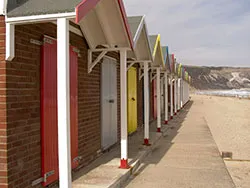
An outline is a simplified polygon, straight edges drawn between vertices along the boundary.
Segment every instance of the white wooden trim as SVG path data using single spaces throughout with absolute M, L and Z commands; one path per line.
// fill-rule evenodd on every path
M 173 104 L 174 106 L 173 101 L 173 84 L 172 75 L 170 75 L 170 114 L 172 118 L 173 116 L 173 109 L 174 107 Z
M 83 35 L 80 29 L 77 28 L 71 25 L 69 25 L 69 28 L 70 32 L 71 32 L 79 36 L 83 36 Z M 55 21 L 52 21 L 50 22 L 54 24 L 57 25 L 57 22 Z
M 181 96 L 181 100 L 180 98 L 181 102 L 181 109 L 183 106 L 183 84 L 182 77 L 180 82 Z
M 174 113 L 177 113 L 177 81 L 178 80 L 174 79 Z
M 160 68 L 157 69 L 157 75 L 156 73 L 157 77 L 157 128 L 160 129 L 161 127 L 161 99 L 160 84 Z
M 178 110 L 180 110 L 181 106 L 181 81 L 179 77 L 178 80 L 178 84 L 177 82 L 178 86 Z
M 6 43 L 5 41 L 6 49 L 6 55 L 5 59 L 8 61 L 12 61 L 15 56 L 15 26 L 14 24 L 6 23 Z
M 76 12 L 70 12 L 68 13 L 62 13 L 54 14 L 36 15 L 29 16 L 13 17 L 9 17 L 11 18 L 6 17 L 6 23 L 21 24 L 25 23 L 36 22 L 51 21 L 56 20 L 60 18 L 66 18 L 68 19 L 75 18 L 76 14 Z
M 108 55 L 106 55 L 103 57 L 116 61 L 117 64 L 117 59 Z
M 127 68 L 127 72 L 135 63 L 136 62 L 133 62 L 129 64 Z
M 101 54 L 98 55 L 98 56 L 94 61 L 93 63 L 92 61 L 92 53 L 89 49 L 88 52 L 88 57 L 90 57 L 91 55 L 91 58 L 88 59 L 88 73 L 91 73 L 93 68 L 94 68 L 97 63 L 99 63 L 99 62 L 104 56 L 107 52 L 106 51 L 102 51 Z
M 151 63 L 151 61 L 149 60 L 137 60 L 133 61 L 127 61 L 127 63 Z
M 124 50 L 120 50 L 120 87 L 120 97 L 121 103 L 120 107 L 121 119 L 121 160 L 127 160 L 128 158 L 128 141 L 127 122 L 127 61 L 126 63 L 127 57 L 127 51 L 123 49 Z
M 140 36 L 144 25 L 145 14 L 142 18 L 137 30 L 133 39 L 135 45 L 134 47 L 134 49 Z
M 149 139 L 149 80 L 148 67 L 148 63 L 145 62 L 144 65 L 144 76 L 145 74 L 144 79 L 144 125 L 145 123 L 144 128 L 144 139 Z
M 6 13 L 7 0 L 1 0 L 0 5 L 0 15 L 5 15 Z
M 108 52 L 115 51 L 130 50 L 132 49 L 128 48 L 99 48 L 97 49 L 92 49 L 89 51 L 94 52 L 98 52 L 107 51 Z
M 167 72 L 164 73 L 165 85 L 165 92 L 164 90 L 165 96 L 165 122 L 168 121 L 168 76 Z
M 58 145 L 59 167 L 59 178 L 60 188 L 71 188 L 72 181 L 71 172 L 71 156 L 70 123 L 70 89 L 69 66 L 69 21 L 65 18 L 59 18 L 57 21 L 57 54 L 61 54 L 57 56 L 57 71 L 58 69 L 57 78 L 57 97 L 58 103 L 57 101 L 58 109 Z

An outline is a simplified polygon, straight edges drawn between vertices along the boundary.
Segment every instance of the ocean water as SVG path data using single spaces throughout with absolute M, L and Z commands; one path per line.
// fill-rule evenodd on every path
M 231 90 L 214 90 L 208 91 L 210 90 L 204 91 L 196 91 L 196 94 L 203 95 L 211 95 L 222 96 L 231 97 L 246 98 L 250 98 L 250 89 L 235 89 Z

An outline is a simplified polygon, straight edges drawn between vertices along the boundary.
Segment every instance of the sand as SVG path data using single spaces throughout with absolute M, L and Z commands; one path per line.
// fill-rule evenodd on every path
M 250 100 L 225 97 L 206 96 L 196 95 L 192 95 L 192 99 L 196 101 L 200 101 L 202 105 L 200 110 L 204 113 L 204 117 L 208 124 L 217 145 L 220 151 L 225 151 L 233 153 L 233 160 L 243 160 L 243 162 L 235 161 L 225 161 L 230 174 L 238 188 L 250 188 Z

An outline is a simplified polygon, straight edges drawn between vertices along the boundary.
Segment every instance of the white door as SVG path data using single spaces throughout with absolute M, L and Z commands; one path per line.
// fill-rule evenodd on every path
M 101 100 L 101 115 L 102 143 L 102 149 L 104 150 L 115 144 L 117 141 L 117 77 L 116 60 L 115 60 L 108 58 L 104 58 L 102 65 L 101 82 L 101 93 L 102 91 Z

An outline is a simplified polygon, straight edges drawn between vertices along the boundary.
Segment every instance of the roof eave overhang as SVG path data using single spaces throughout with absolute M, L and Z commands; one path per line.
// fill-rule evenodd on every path
M 158 34 L 154 47 L 152 57 L 153 55 L 153 61 L 152 66 L 157 67 L 164 67 L 164 60 L 163 56 L 162 51 L 160 40 L 160 34 Z M 157 59 L 156 57 L 157 55 L 158 57 Z M 157 60 L 158 59 L 158 62 Z
M 142 50 L 146 50 L 149 58 L 147 59 L 142 59 L 145 61 L 151 62 L 152 64 L 153 60 L 153 56 L 151 52 L 151 50 L 149 38 L 147 27 L 145 21 L 145 14 L 142 18 L 140 23 L 138 27 L 135 35 L 133 39 L 134 47 L 134 53 L 137 60 L 142 60 L 137 57 L 141 57 L 141 55 L 139 54 L 140 49 L 137 48 L 140 48 L 137 44 L 139 41 L 141 35 L 142 35 L 144 36 L 143 38 L 147 45 L 147 48 L 144 47 Z M 144 31 L 144 35 L 143 35 L 143 31 Z
M 76 8 L 76 18 L 75 22 L 81 26 L 81 22 L 85 19 L 89 19 L 86 17 L 91 17 L 89 14 L 93 11 L 97 12 L 97 18 L 93 21 L 100 25 L 98 26 L 102 29 L 102 36 L 105 36 L 105 40 L 108 39 L 116 34 L 122 34 L 126 39 L 126 43 L 125 47 L 134 50 L 134 45 L 131 32 L 128 23 L 124 5 L 122 0 L 113 1 L 107 0 L 83 0 Z M 116 46 L 121 47 L 120 45 L 120 41 L 118 41 L 119 37 L 114 37 L 113 36 L 111 44 L 117 43 L 117 45 L 111 46 L 108 41 L 107 44 L 103 43 L 103 40 L 96 41 L 95 43 L 90 40 L 87 39 L 90 38 L 98 38 L 91 32 L 87 32 L 84 30 L 88 27 L 88 23 L 86 28 L 86 25 L 85 25 L 81 27 L 86 39 L 88 42 L 91 49 L 97 48 L 95 47 L 99 45 L 114 47 Z M 119 11 L 119 15 L 117 15 L 113 17 L 104 17 L 109 15 L 103 13 L 106 12 L 112 12 L 113 10 L 114 14 Z M 111 2 L 113 6 L 115 2 L 117 4 L 116 5 L 112 7 L 108 6 L 103 6 L 101 9 L 100 6 L 106 3 L 110 3 Z M 111 24 L 115 19 L 119 19 L 119 24 Z M 122 32 L 116 32 L 114 31 L 116 30 L 111 27 L 118 27 L 118 30 L 120 31 L 122 26 Z M 89 23 L 89 25 L 91 24 L 93 23 Z M 109 37 L 106 36 L 109 35 Z

